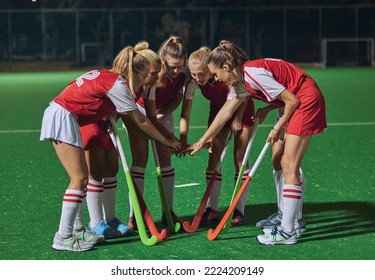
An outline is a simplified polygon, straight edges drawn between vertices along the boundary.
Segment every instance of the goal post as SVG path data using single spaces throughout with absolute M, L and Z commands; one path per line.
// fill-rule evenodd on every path
M 340 44 L 341 49 L 346 42 L 346 45 L 352 44 L 354 47 L 352 51 L 352 55 L 359 56 L 360 51 L 365 58 L 371 66 L 375 66 L 374 49 L 374 39 L 370 37 L 361 37 L 357 38 L 353 37 L 354 38 L 323 38 L 321 42 L 321 58 L 323 67 L 327 67 L 329 56 L 328 47 L 334 43 L 338 43 L 337 48 Z M 364 51 L 364 56 L 362 51 L 362 50 Z

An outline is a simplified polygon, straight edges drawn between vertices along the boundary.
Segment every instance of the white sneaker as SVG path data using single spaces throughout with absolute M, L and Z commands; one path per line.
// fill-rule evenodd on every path
M 272 230 L 270 234 L 258 235 L 257 238 L 258 242 L 265 245 L 279 245 L 283 244 L 286 245 L 293 244 L 297 242 L 297 234 L 295 230 L 293 230 L 293 232 L 289 234 L 284 231 L 281 227 L 282 226 L 275 226 Z
M 58 233 L 56 233 L 54 238 L 52 247 L 56 250 L 63 251 L 73 251 L 78 252 L 87 251 L 93 248 L 93 244 L 82 240 L 78 240 L 76 237 L 72 236 L 65 238 L 61 237 Z
M 95 245 L 96 244 L 100 244 L 104 242 L 105 241 L 105 237 L 101 235 L 96 234 L 94 231 L 87 230 L 84 228 L 80 230 L 75 230 L 74 229 L 73 234 L 77 240 L 86 241 L 84 242 L 89 242 Z
M 296 232 L 297 238 L 301 237 L 302 233 L 306 231 L 305 223 L 303 219 L 302 219 L 297 222 L 296 221 L 294 225 L 294 229 Z M 263 231 L 263 233 L 267 235 L 271 235 L 273 228 L 264 228 Z

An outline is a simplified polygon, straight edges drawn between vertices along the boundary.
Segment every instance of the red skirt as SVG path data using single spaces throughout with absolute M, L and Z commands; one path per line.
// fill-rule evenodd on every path
M 307 77 L 296 94 L 297 98 L 300 100 L 300 104 L 294 112 L 289 121 L 286 127 L 286 133 L 289 134 L 301 136 L 306 136 L 320 133 L 324 131 L 327 127 L 326 118 L 326 114 L 325 101 L 323 96 L 318 86 L 311 77 Z
M 80 127 L 80 129 L 83 145 L 86 148 L 95 148 L 110 149 L 114 149 L 114 146 L 107 130 L 110 126 L 110 122 L 107 120 L 103 119 L 96 123 L 83 126 Z

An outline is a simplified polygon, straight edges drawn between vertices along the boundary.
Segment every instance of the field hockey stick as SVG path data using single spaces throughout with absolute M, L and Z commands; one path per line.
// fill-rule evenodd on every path
M 251 132 L 250 138 L 248 142 L 242 162 L 238 175 L 235 185 L 230 203 L 230 204 L 233 202 L 234 198 L 238 192 L 239 188 L 241 187 L 243 174 L 248 163 L 248 161 L 250 153 L 255 137 L 259 124 L 259 118 L 256 118 Z M 228 231 L 230 227 L 233 214 L 233 211 L 230 217 L 226 223 L 222 231 L 224 233 L 228 232 Z
M 250 172 L 243 183 L 242 184 L 238 192 L 234 198 L 234 199 L 230 205 L 222 219 L 218 225 L 215 230 L 209 229 L 207 233 L 208 240 L 212 240 L 216 239 L 221 232 L 224 227 L 231 216 L 236 206 L 247 186 L 247 185 L 251 180 L 256 171 L 270 146 L 270 142 L 266 142 L 255 163 Z
M 207 204 L 207 202 L 211 193 L 216 179 L 219 173 L 228 148 L 233 135 L 232 131 L 227 138 L 224 148 L 222 152 L 219 160 L 216 165 L 214 172 L 207 187 L 200 203 L 197 211 L 191 224 L 187 221 L 183 222 L 183 227 L 185 231 L 191 233 L 195 232 L 198 228 L 204 212 L 204 210 Z
M 152 218 L 151 214 L 148 209 L 141 193 L 140 192 L 138 187 L 133 177 L 132 176 L 133 180 L 134 188 L 136 192 L 140 207 L 144 220 L 151 234 L 151 235 L 155 235 L 159 241 L 163 240 L 167 238 L 167 230 L 163 228 L 161 232 L 160 233 L 156 226 L 154 221 Z M 109 131 L 109 134 L 114 145 L 117 151 L 117 144 L 116 139 L 112 131 Z
M 151 214 L 148 209 L 141 193 L 133 178 L 133 182 L 137 196 L 143 217 L 149 230 L 151 234 L 151 235 L 155 235 L 159 241 L 164 240 L 166 239 L 168 235 L 166 229 L 162 229 L 161 232 L 159 232 L 151 215 Z
M 180 229 L 181 225 L 177 222 L 175 225 L 174 223 L 167 198 L 163 178 L 161 173 L 161 169 L 158 155 L 155 141 L 151 139 L 151 144 L 155 163 L 157 175 L 158 186 L 162 205 L 167 222 L 168 228 L 172 233 L 177 233 Z
M 139 235 L 141 240 L 144 245 L 150 246 L 156 244 L 158 238 L 153 234 L 149 239 L 146 229 L 142 215 L 139 203 L 131 174 L 127 164 L 125 155 L 118 132 L 117 128 L 116 123 L 112 116 L 109 116 L 112 128 L 114 138 L 116 141 L 117 150 L 119 154 L 123 167 L 127 184 L 133 206 L 135 216 Z

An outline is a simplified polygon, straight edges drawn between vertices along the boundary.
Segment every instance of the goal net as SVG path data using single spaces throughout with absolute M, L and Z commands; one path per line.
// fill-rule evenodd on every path
M 322 67 L 333 66 L 364 66 L 366 65 L 375 66 L 374 55 L 374 38 L 323 38 L 321 44 Z

